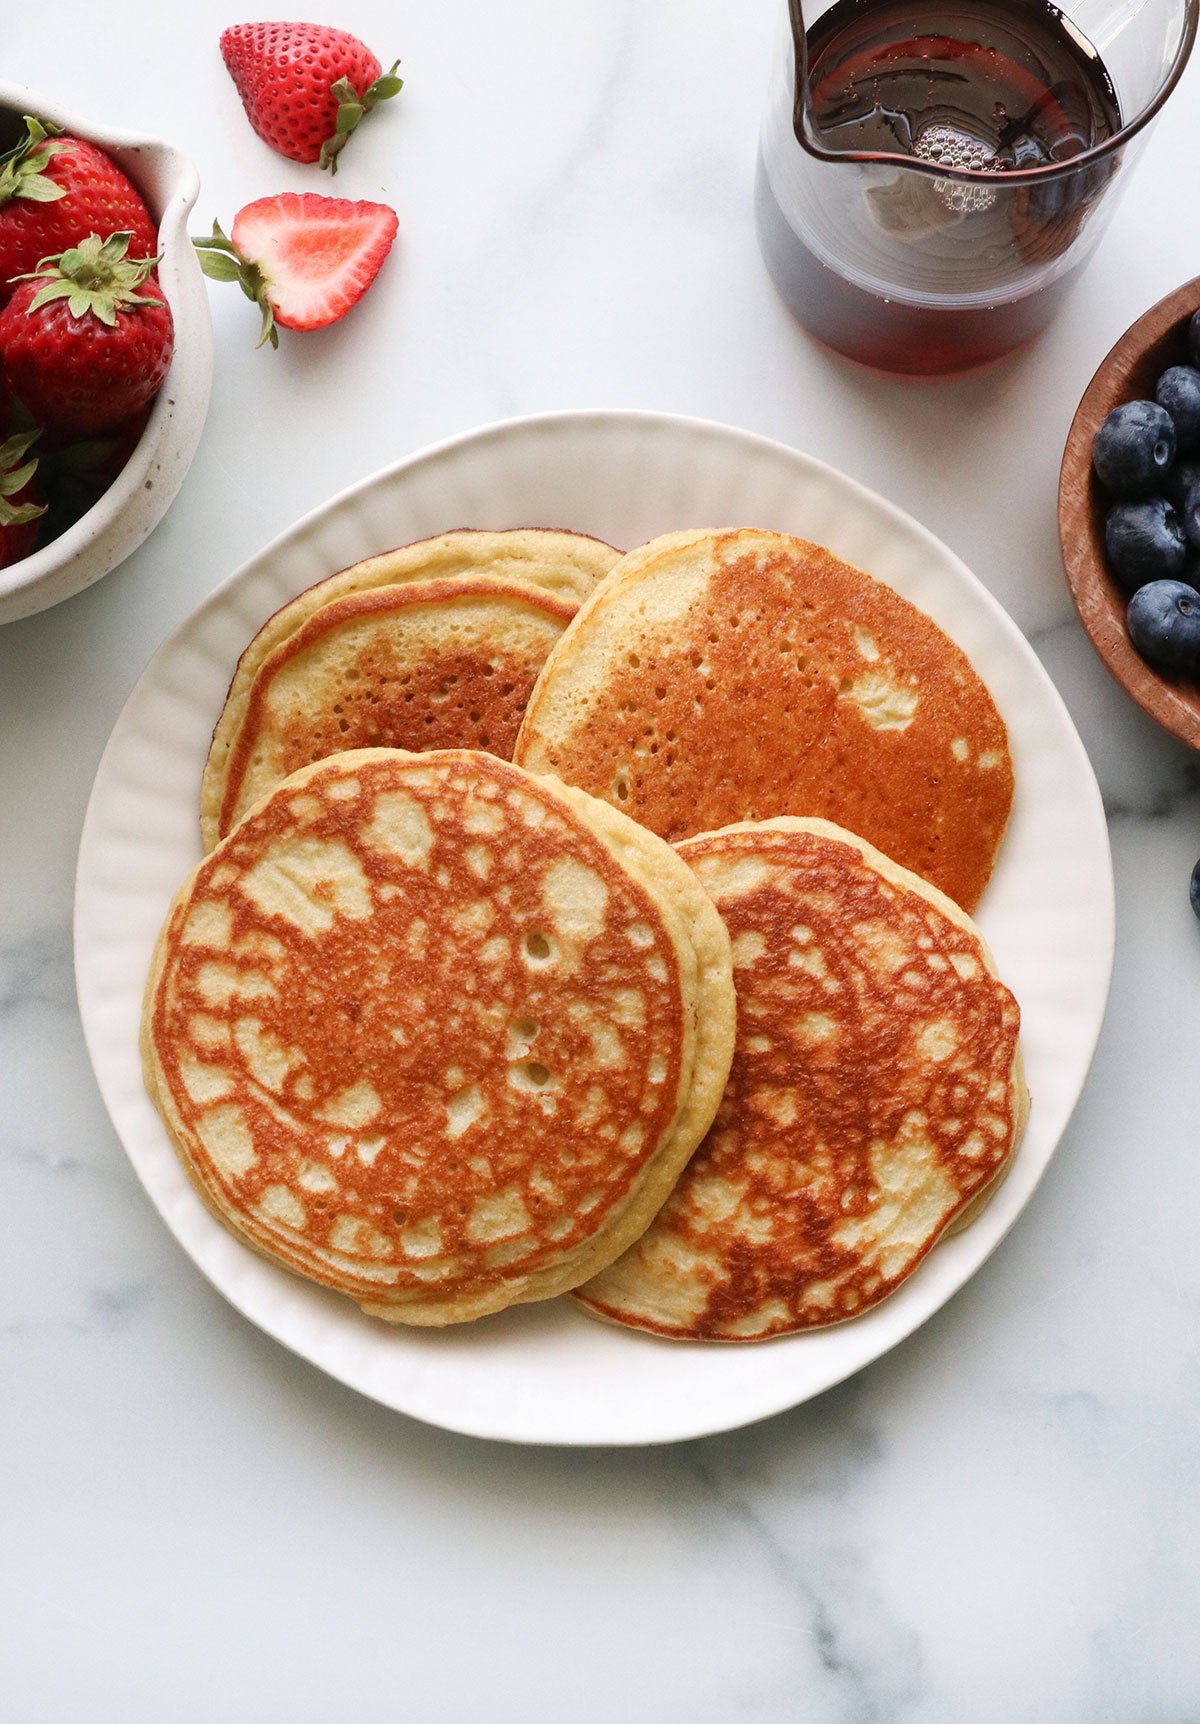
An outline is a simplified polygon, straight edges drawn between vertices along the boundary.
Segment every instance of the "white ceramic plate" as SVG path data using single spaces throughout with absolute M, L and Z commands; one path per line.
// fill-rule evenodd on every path
M 433 448 L 367 480 L 308 516 L 224 584 L 155 655 L 119 718 L 99 768 L 81 841 L 76 900 L 76 968 L 84 1029 L 104 1100 L 137 1173 L 176 1238 L 214 1285 L 255 1324 L 327 1372 L 386 1405 L 453 1430 L 517 1442 L 641 1445 L 734 1428 L 808 1399 L 880 1356 L 939 1308 L 989 1255 L 1033 1194 L 1081 1090 L 1101 1025 L 1114 948 L 1112 871 L 1099 792 L 1084 750 L 1056 691 L 1014 623 L 950 551 L 903 513 L 824 465 L 784 446 L 718 425 L 641 413 L 570 413 L 502 423 Z M 562 1299 L 440 1332 L 391 1328 L 251 1253 L 210 1216 L 191 1186 L 143 1089 L 137 1043 L 141 995 L 154 940 L 173 892 L 200 857 L 196 801 L 209 736 L 240 650 L 272 611 L 329 572 L 384 549 L 455 527 L 501 528 L 532 525 L 571 527 L 628 548 L 662 531 L 689 526 L 757 526 L 809 536 L 888 582 L 937 619 L 973 659 L 1008 723 L 1018 787 L 1011 826 L 977 918 L 1021 1007 L 1032 1116 L 1012 1172 L 978 1222 L 939 1246 L 897 1294 L 860 1319 L 822 1332 L 743 1347 L 669 1343 L 599 1324 Z

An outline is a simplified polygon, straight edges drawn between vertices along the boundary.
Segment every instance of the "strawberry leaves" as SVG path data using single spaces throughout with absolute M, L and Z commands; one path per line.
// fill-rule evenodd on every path
M 94 233 L 56 257 L 44 259 L 36 270 L 16 279 L 45 281 L 27 308 L 30 314 L 56 299 L 66 299 L 68 312 L 77 319 L 91 313 L 110 328 L 116 328 L 119 309 L 139 305 L 161 306 L 161 299 L 136 291 L 154 271 L 158 258 L 129 259 L 126 255 L 132 236 L 129 232 L 117 232 L 102 240 Z
M 211 237 L 193 238 L 202 271 L 208 278 L 219 281 L 236 281 L 246 296 L 259 306 L 261 317 L 261 331 L 257 348 L 269 342 L 272 348 L 278 349 L 279 339 L 275 325 L 273 308 L 267 296 L 268 281 L 258 265 L 243 256 L 215 219 Z
M 54 140 L 50 133 L 60 128 L 48 128 L 33 116 L 25 116 L 26 136 L 0 158 L 0 206 L 16 198 L 45 203 L 57 201 L 65 196 L 65 189 L 43 173 L 51 158 L 68 146 Z
M 397 75 L 398 60 L 386 72 L 366 44 L 346 31 L 319 24 L 273 21 L 232 25 L 220 37 L 221 52 L 253 129 L 266 144 L 286 157 L 336 171 L 339 154 L 361 121 L 373 108 L 397 95 L 404 83 Z
M 48 257 L 58 257 L 91 234 L 129 233 L 132 237 L 130 249 L 135 256 L 151 256 L 157 249 L 156 223 L 134 185 L 104 150 L 27 115 L 24 137 L 0 159 L 0 309 L 11 296 L 13 282 L 39 268 Z
M 22 493 L 33 479 L 38 467 L 37 459 L 24 460 L 26 453 L 40 435 L 40 430 L 35 428 L 12 436 L 0 444 L 0 528 L 27 524 L 45 514 L 45 506 L 29 502 L 22 503 L 11 501 Z
M 0 361 L 8 387 L 38 423 L 55 432 L 89 433 L 106 430 L 140 411 L 154 396 L 167 373 L 173 351 L 172 311 L 154 276 L 155 257 L 128 258 L 130 232 L 121 229 L 104 239 L 94 232 L 12 281 L 10 295 L 0 315 Z
M 330 95 L 338 101 L 334 133 L 322 143 L 318 159 L 320 168 L 337 172 L 337 158 L 351 134 L 363 118 L 380 102 L 395 97 L 403 87 L 403 79 L 397 76 L 398 59 L 386 73 L 382 73 L 359 95 L 347 77 L 340 78 L 331 86 Z

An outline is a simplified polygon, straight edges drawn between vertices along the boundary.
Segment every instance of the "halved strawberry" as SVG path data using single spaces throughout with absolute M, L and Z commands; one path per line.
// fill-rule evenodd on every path
M 13 279 L 36 268 L 44 257 L 60 254 L 93 232 L 106 234 L 124 230 L 131 235 L 130 256 L 151 257 L 156 252 L 156 226 L 142 198 L 114 161 L 96 146 L 78 138 L 51 134 L 41 122 L 26 115 L 26 134 L 0 161 L 0 306 L 10 294 Z
M 194 240 L 204 273 L 217 280 L 235 280 L 263 312 L 260 342 L 278 346 L 277 324 L 289 329 L 312 330 L 334 323 L 362 298 L 377 274 L 395 238 L 399 222 L 392 208 L 378 203 L 331 198 L 311 193 L 285 193 L 251 202 L 236 215 L 230 237 L 214 222 L 212 237 Z
M 398 94 L 403 82 L 396 74 L 397 61 L 385 74 L 377 57 L 358 39 L 347 32 L 321 25 L 285 22 L 262 22 L 231 26 L 220 37 L 221 52 L 254 131 L 271 147 L 288 158 L 336 170 L 338 155 L 357 124 L 375 105 Z

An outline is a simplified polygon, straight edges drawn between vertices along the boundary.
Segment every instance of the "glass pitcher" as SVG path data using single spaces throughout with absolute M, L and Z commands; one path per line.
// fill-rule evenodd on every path
M 759 238 L 769 269 L 786 302 L 811 334 L 856 360 L 893 372 L 941 374 L 985 363 L 1024 343 L 1043 329 L 1096 244 L 1114 205 L 1114 192 L 1153 118 L 1179 80 L 1196 36 L 1200 0 L 1079 0 L 1064 14 L 1043 0 L 790 0 L 773 69 L 761 140 L 756 193 Z M 984 88 L 998 99 L 986 124 L 960 123 L 968 95 L 980 104 Z M 1045 130 L 1077 101 L 1091 103 L 1090 120 L 1066 119 L 1048 145 Z M 1043 54 L 1049 28 L 1063 64 Z M 978 73 L 1005 70 L 995 90 Z

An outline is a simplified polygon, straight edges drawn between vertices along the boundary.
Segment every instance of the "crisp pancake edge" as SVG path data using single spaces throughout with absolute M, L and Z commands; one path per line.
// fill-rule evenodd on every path
M 617 549 L 592 536 L 553 528 L 521 528 L 504 530 L 458 529 L 412 542 L 355 563 L 315 583 L 273 613 L 246 646 L 239 659 L 214 730 L 201 784 L 200 813 L 202 840 L 207 853 L 218 843 L 225 763 L 243 719 L 250 686 L 265 659 L 319 609 L 338 598 L 384 586 L 491 573 L 510 562 L 517 566 L 501 577 L 580 604 L 623 555 Z
M 678 961 L 683 1015 L 681 1072 L 674 1113 L 626 1203 L 609 1222 L 570 1255 L 532 1274 L 525 1283 L 503 1281 L 474 1295 L 442 1301 L 377 1303 L 333 1287 L 369 1315 L 411 1326 L 438 1326 L 467 1321 L 513 1305 L 558 1296 L 600 1272 L 641 1236 L 671 1192 L 684 1165 L 707 1131 L 722 1095 L 734 1052 L 735 1000 L 728 935 L 716 909 L 689 868 L 666 843 L 598 800 L 549 776 L 537 779 L 539 790 L 562 803 L 643 890 L 662 919 Z M 236 1209 L 225 1207 L 196 1172 L 174 1115 L 151 1030 L 154 1004 L 168 957 L 168 939 L 176 913 L 189 900 L 198 872 L 211 862 L 211 853 L 196 864 L 172 899 L 154 949 L 143 1000 L 140 1041 L 145 1086 L 190 1181 L 208 1208 L 238 1239 L 276 1267 L 322 1286 L 330 1283 L 292 1267 L 255 1237 Z M 291 795 L 317 773 L 379 758 L 428 763 L 434 755 L 371 748 L 328 757 L 303 768 L 269 790 L 246 814 L 248 819 L 279 795 Z M 488 755 L 489 768 L 521 778 L 533 775 Z M 472 760 L 472 750 L 445 750 L 437 757 Z M 588 819 L 593 809 L 600 812 L 595 825 Z
M 587 661 L 579 642 L 586 639 L 594 621 L 602 612 L 621 601 L 627 590 L 643 581 L 656 563 L 668 560 L 691 546 L 732 537 L 788 539 L 803 549 L 833 557 L 867 582 L 881 587 L 935 630 L 965 665 L 992 710 L 1002 735 L 1011 778 L 1012 765 L 1008 728 L 990 690 L 966 652 L 930 615 L 888 582 L 813 541 L 763 528 L 702 528 L 664 533 L 627 552 L 614 566 L 605 580 L 583 603 L 545 661 L 533 689 L 514 745 L 513 762 L 539 775 L 558 771 L 549 756 L 554 727 L 544 725 L 544 716 L 552 698 L 563 704 L 563 692 L 580 683 L 592 685 L 594 703 L 602 698 L 604 681 L 581 668 Z M 1011 816 L 1014 796 L 1010 793 L 1007 809 L 992 852 L 985 883 L 994 870 Z M 685 610 L 703 596 L 702 588 L 692 595 Z M 577 653 L 580 663 L 572 670 L 571 659 Z M 578 726 L 586 724 L 586 710 Z M 979 893 L 971 907 L 977 907 Z
M 937 887 L 896 862 L 867 841 L 831 822 L 818 818 L 783 816 L 760 822 L 740 822 L 681 841 L 678 848 L 681 852 L 717 837 L 770 830 L 807 833 L 840 842 L 857 851 L 866 864 L 894 884 L 916 893 L 974 939 L 988 975 L 1003 987 L 990 946 L 971 916 Z M 1018 1034 L 1009 1078 L 1013 1101 L 1013 1124 L 1004 1158 L 984 1186 L 966 1198 L 942 1220 L 910 1270 L 885 1298 L 900 1290 L 942 1239 L 966 1229 L 982 1213 L 1010 1172 L 1029 1117 L 1031 1099 L 1024 1077 L 1024 1061 Z M 759 1344 L 815 1332 L 857 1319 L 875 1306 L 834 1319 L 829 1323 L 769 1335 L 697 1336 L 680 1329 L 670 1330 L 631 1315 L 618 1315 L 588 1298 L 585 1286 L 574 1290 L 571 1297 L 590 1317 L 615 1327 L 638 1332 L 666 1342 L 729 1345 Z
M 561 677 L 578 636 L 587 629 L 597 612 L 622 593 L 623 589 L 642 578 L 646 569 L 661 557 L 713 536 L 719 529 L 685 529 L 660 535 L 627 552 L 616 562 L 603 582 L 581 604 L 574 618 L 547 658 L 532 691 L 514 748 L 514 762 L 536 774 L 550 774 L 554 771 L 545 756 L 545 749 L 536 732 L 540 709 L 545 704 L 547 688 L 556 676 Z
M 346 619 L 335 614 L 345 605 L 399 594 L 395 610 L 487 597 L 531 608 L 567 627 L 576 612 L 575 602 L 525 581 L 466 571 L 458 575 L 409 580 L 345 593 L 309 611 L 264 657 L 254 672 L 231 689 L 216 728 L 201 786 L 201 836 L 208 852 L 231 831 L 251 805 L 237 813 L 237 803 L 245 775 L 244 745 L 248 725 L 254 723 L 256 698 L 297 649 L 300 638 L 333 612 L 333 626 Z M 304 651 L 314 640 L 298 647 Z M 232 795 L 235 799 L 232 811 L 229 806 Z

